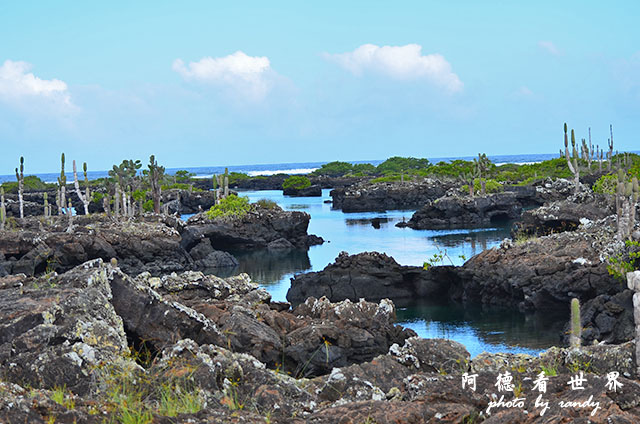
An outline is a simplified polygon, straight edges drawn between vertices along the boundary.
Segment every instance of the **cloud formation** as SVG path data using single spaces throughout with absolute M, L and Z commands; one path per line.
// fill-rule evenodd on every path
M 549 53 L 555 56 L 561 56 L 562 52 L 557 48 L 553 42 L 549 41 L 539 41 L 538 46 L 545 50 Z
M 177 59 L 173 62 L 172 69 L 181 75 L 185 80 L 195 82 L 223 86 L 245 95 L 254 100 L 261 100 L 266 96 L 271 88 L 274 74 L 267 57 L 251 57 L 240 50 L 227 56 L 215 58 L 205 57 L 196 62 L 190 62 L 187 66 L 181 59 Z
M 33 66 L 27 62 L 6 60 L 0 68 L 0 99 L 10 103 L 19 102 L 27 102 L 35 100 L 40 101 L 45 101 L 68 107 L 72 107 L 71 99 L 66 82 L 57 79 L 45 80 L 37 77 L 32 73 L 29 72 Z
M 357 76 L 370 72 L 382 74 L 397 80 L 413 80 L 424 79 L 451 92 L 458 92 L 462 90 L 463 84 L 459 78 L 452 70 L 450 63 L 441 54 L 434 54 L 422 55 L 422 47 L 417 44 L 410 44 L 403 46 L 379 46 L 371 44 L 364 44 L 353 51 L 340 54 L 325 54 L 326 58 L 336 63 Z

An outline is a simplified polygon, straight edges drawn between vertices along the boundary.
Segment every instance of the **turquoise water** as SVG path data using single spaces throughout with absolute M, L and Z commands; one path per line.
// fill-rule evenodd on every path
M 397 222 L 410 219 L 414 211 L 400 211 L 349 213 L 331 209 L 329 190 L 323 190 L 323 197 L 294 198 L 283 196 L 281 191 L 247 191 L 240 194 L 248 197 L 253 202 L 263 198 L 271 199 L 287 210 L 305 211 L 311 215 L 308 233 L 322 236 L 326 241 L 323 245 L 313 246 L 307 251 L 279 252 L 258 251 L 249 253 L 234 252 L 241 265 L 233 273 L 246 272 L 270 292 L 274 300 L 285 301 L 291 278 L 298 273 L 321 270 L 334 260 L 342 250 L 352 254 L 368 251 L 384 252 L 403 265 L 421 265 L 436 253 L 446 253 L 444 264 L 461 265 L 467 259 L 485 249 L 498 245 L 504 238 L 509 236 L 509 227 L 462 230 L 416 230 L 394 227 Z M 415 330 L 422 338 L 443 337 L 463 343 L 473 356 L 483 352 L 504 352 L 535 353 L 559 342 L 558 336 L 567 317 L 527 315 L 515 311 L 483 310 L 452 304 L 437 304 L 420 302 L 407 308 L 398 308 L 398 323 Z

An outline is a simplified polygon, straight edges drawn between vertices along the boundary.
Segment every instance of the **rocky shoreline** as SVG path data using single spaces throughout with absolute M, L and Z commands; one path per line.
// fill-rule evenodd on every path
M 640 415 L 640 399 L 632 343 L 586 347 L 576 350 L 553 348 L 537 357 L 525 355 L 484 354 L 472 359 L 461 344 L 446 340 L 416 338 L 413 332 L 393 324 L 396 309 L 390 300 L 330 303 L 327 299 L 310 298 L 293 310 L 286 304 L 271 301 L 269 294 L 243 275 L 226 279 L 190 272 L 157 278 L 143 273 L 132 279 L 113 264 L 96 259 L 58 275 L 54 273 L 40 277 L 8 276 L 0 279 L 0 360 L 3 373 L 0 383 L 0 418 L 6 422 L 47 422 L 53 416 L 56 422 L 99 422 L 122 419 L 125 414 L 145 413 L 156 422 L 348 423 L 372 422 L 376 423 L 483 420 L 487 422 L 542 422 L 548 419 L 589 419 L 593 422 L 634 422 Z M 537 394 L 532 382 L 542 374 L 549 380 L 547 390 L 548 410 L 534 404 Z M 582 392 L 573 391 L 566 382 L 581 370 L 588 382 Z M 514 384 L 501 393 L 496 386 L 497 376 L 509 373 Z M 573 401 L 591 398 L 591 408 L 563 408 L 560 403 Z M 618 391 L 606 390 L 607 372 L 618 371 Z M 498 402 L 501 395 L 505 401 L 522 398 L 522 408 L 509 408 Z M 473 374 L 474 390 L 461 382 Z M 175 400 L 189 396 L 189 407 Z
M 550 417 L 562 420 L 589 419 L 593 422 L 636 422 L 640 417 L 640 386 L 636 372 L 633 292 L 609 274 L 607 258 L 621 251 L 622 243 L 616 237 L 615 203 L 583 186 L 576 192 L 566 179 L 471 198 L 460 194 L 456 186 L 427 178 L 420 182 L 367 184 L 351 180 L 331 192 L 334 207 L 345 212 L 396 209 L 419 209 L 405 226 L 415 229 L 482 227 L 499 221 L 519 219 L 509 240 L 475 256 L 460 266 L 401 266 L 388 256 L 374 251 L 350 256 L 345 251 L 323 270 L 294 276 L 286 302 L 276 302 L 245 274 L 224 279 L 198 271 L 238 266 L 230 251 L 303 251 L 324 240 L 307 232 L 310 217 L 307 213 L 286 211 L 265 201 L 239 216 L 211 218 L 203 212 L 213 200 L 209 192 L 178 190 L 163 193 L 169 212 L 196 214 L 185 222 L 172 215 L 150 214 L 118 219 L 99 214 L 69 218 L 28 216 L 0 234 L 0 418 L 10 422 L 88 422 L 119 421 L 133 410 L 111 394 L 137 380 L 131 403 L 155 422 L 296 422 L 303 423 L 364 422 L 545 422 Z M 414 331 L 395 325 L 395 308 L 419 299 L 517 309 L 526 313 L 565 310 L 573 297 L 581 302 L 582 349 L 551 348 L 539 356 L 484 354 L 472 359 L 463 346 L 448 340 L 420 340 Z M 563 408 L 578 399 L 565 380 L 582 371 L 592 384 L 584 390 L 589 407 Z M 532 381 L 548 375 L 550 403 L 544 414 L 533 393 Z M 517 384 L 504 394 L 496 390 L 496 377 L 508 372 Z M 603 390 L 612 371 L 620 374 L 621 392 Z M 168 396 L 187 397 L 190 405 L 163 409 Z M 30 193 L 26 210 L 37 214 L 44 196 Z M 558 334 L 559 343 L 567 344 L 567 327 Z M 463 385 L 474 374 L 475 391 Z M 13 216 L 15 202 L 9 197 L 9 210 Z

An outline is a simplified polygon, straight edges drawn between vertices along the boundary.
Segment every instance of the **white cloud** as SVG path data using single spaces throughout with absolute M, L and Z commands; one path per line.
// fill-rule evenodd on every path
M 326 54 L 325 57 L 335 62 L 355 75 L 360 76 L 366 72 L 373 71 L 400 80 L 406 80 L 425 79 L 452 92 L 462 91 L 463 84 L 457 75 L 453 73 L 450 63 L 440 54 L 421 55 L 422 46 L 415 44 L 410 44 L 403 46 L 379 46 L 371 44 L 365 44 L 350 52 L 339 54 Z
M 58 79 L 46 80 L 36 77 L 33 73 L 27 72 L 31 69 L 32 65 L 27 62 L 6 60 L 0 68 L 0 100 L 4 100 L 10 103 L 20 102 L 39 101 L 46 101 L 67 107 L 73 107 L 67 85 L 66 83 Z
M 254 100 L 260 100 L 267 95 L 273 84 L 274 72 L 267 57 L 251 57 L 240 50 L 230 55 L 216 58 L 206 57 L 196 62 L 190 62 L 187 67 L 181 59 L 176 59 L 172 66 L 173 70 L 180 74 L 185 80 L 228 87 L 237 92 L 241 93 Z
M 555 56 L 561 56 L 562 52 L 557 48 L 553 42 L 549 41 L 539 41 L 538 46 L 545 50 L 549 53 Z

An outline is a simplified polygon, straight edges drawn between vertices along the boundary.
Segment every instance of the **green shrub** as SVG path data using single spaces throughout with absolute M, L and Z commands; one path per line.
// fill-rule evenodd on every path
M 351 163 L 338 161 L 334 161 L 323 165 L 312 173 L 314 175 L 340 176 L 342 176 L 353 171 L 353 167 Z
M 370 179 L 370 183 L 389 182 L 399 181 L 401 180 L 401 176 L 397 174 L 391 174 L 393 175 L 389 175 L 372 179 L 371 181 Z
M 152 212 L 154 211 L 154 207 L 153 200 L 152 199 L 145 201 L 143 204 L 143 210 L 146 212 Z
M 597 193 L 615 195 L 618 181 L 617 175 L 602 175 L 596 182 L 593 187 L 593 191 Z
M 53 184 L 48 184 L 43 181 L 37 176 L 30 175 L 24 177 L 24 192 L 35 191 L 42 191 L 46 190 L 57 186 Z M 12 182 L 6 182 L 1 185 L 4 187 L 6 193 L 11 193 L 15 194 L 18 193 L 18 181 Z
M 203 190 L 186 183 L 175 183 L 173 184 L 166 184 L 161 186 L 162 190 L 177 189 L 190 191 L 188 190 L 195 191 L 203 191 Z
M 311 186 L 311 182 L 307 177 L 298 175 L 288 177 L 282 184 L 283 189 L 296 189 L 298 190 L 307 188 Z
M 376 169 L 380 173 L 385 173 L 392 172 L 396 173 L 405 172 L 412 169 L 415 170 L 424 169 L 429 167 L 430 163 L 428 159 L 421 158 L 405 157 L 399 157 L 395 156 L 397 157 L 392 157 L 379 164 Z
M 220 200 L 217 204 L 213 206 L 206 212 L 206 216 L 211 219 L 222 217 L 240 218 L 247 214 L 250 209 L 250 205 L 248 197 L 239 197 L 236 195 L 232 194 Z
M 280 207 L 278 205 L 275 201 L 269 199 L 263 198 L 254 203 L 259 207 L 270 210 L 272 210 Z
M 373 165 L 369 163 L 360 163 L 362 164 L 357 164 L 353 165 L 352 169 L 352 173 L 354 174 L 363 175 L 371 175 L 375 173 L 377 168 Z
M 190 172 L 186 170 L 180 170 L 175 172 L 174 177 L 176 182 L 188 182 L 190 178 L 195 176 L 196 174 Z
M 486 194 L 498 193 L 503 191 L 503 186 L 497 181 L 492 179 L 488 179 L 485 183 Z M 480 194 L 481 186 L 480 179 L 476 178 L 474 181 L 474 191 L 475 195 Z M 469 188 L 468 184 L 464 184 L 460 190 L 464 193 L 469 193 Z

